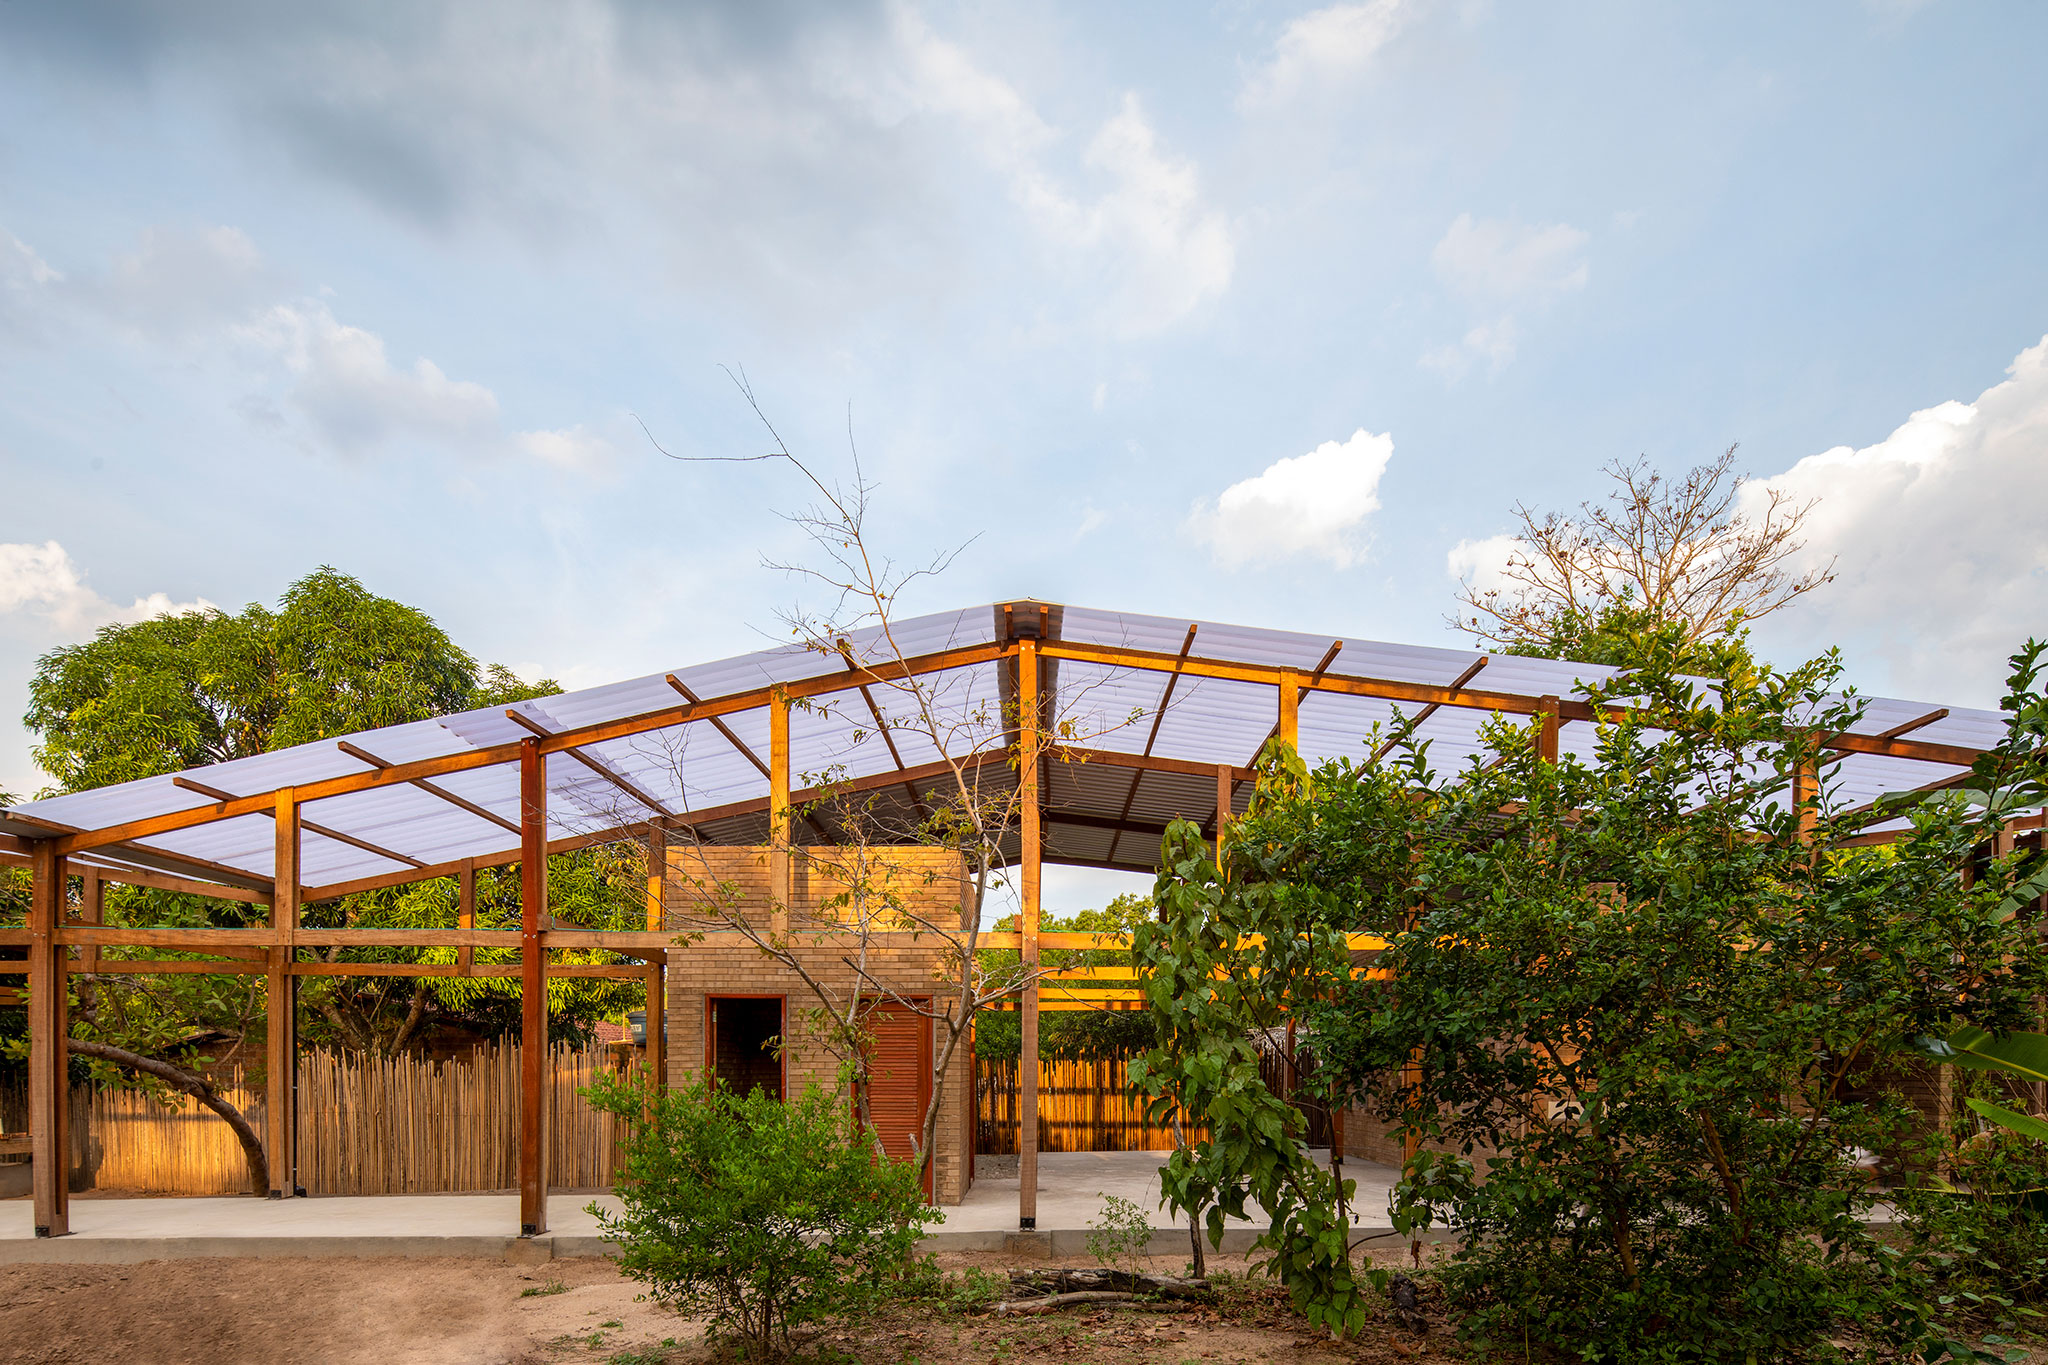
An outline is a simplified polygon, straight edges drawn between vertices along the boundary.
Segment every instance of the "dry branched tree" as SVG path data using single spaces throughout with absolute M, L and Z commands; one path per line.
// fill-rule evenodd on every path
M 1739 506 L 1745 479 L 1733 473 L 1735 447 L 1673 481 L 1651 469 L 1646 459 L 1603 467 L 1615 486 L 1604 501 L 1587 501 L 1573 513 L 1537 512 L 1519 502 L 1513 510 L 1519 529 L 1499 587 L 1464 580 L 1451 624 L 1491 646 L 1512 652 L 1545 648 L 1622 608 L 1660 624 L 1680 625 L 1684 644 L 1696 644 L 1774 611 L 1832 580 L 1834 561 L 1798 573 L 1791 560 L 1805 545 L 1798 532 L 1813 508 L 1771 488 L 1759 507 Z
M 793 701 L 795 713 L 822 718 L 837 711 L 845 750 L 819 770 L 793 774 L 792 787 L 811 794 L 789 812 L 791 854 L 812 892 L 795 905 L 760 906 L 706 875 L 670 909 L 685 930 L 733 932 L 804 982 L 816 1003 L 807 1013 L 810 1035 L 838 1062 L 865 1120 L 872 1020 L 879 1009 L 911 1012 L 933 1024 L 930 1097 L 915 1141 L 921 1162 L 931 1163 L 950 1067 L 968 1041 L 976 1013 L 1014 998 L 1044 972 L 1020 963 L 993 969 L 981 960 L 983 910 L 1002 883 L 1023 818 L 1018 763 L 1028 735 L 1041 753 L 1083 744 L 1136 721 L 1138 715 L 1094 716 L 1086 687 L 1068 688 L 1034 708 L 1020 704 L 1013 688 L 988 689 L 985 672 L 911 673 L 906 666 L 920 650 L 898 635 L 898 602 L 908 586 L 945 570 L 958 548 L 905 568 L 874 550 L 868 525 L 875 485 L 864 476 L 850 432 L 851 478 L 837 483 L 791 452 L 741 374 L 734 381 L 773 442 L 764 456 L 669 458 L 784 463 L 806 484 L 813 502 L 786 517 L 809 540 L 810 557 L 767 565 L 786 573 L 823 605 L 789 610 L 782 622 L 800 647 L 843 663 L 850 690 L 838 697 Z M 879 743 L 900 769 L 908 756 L 938 779 L 879 788 L 848 781 L 850 751 Z M 913 985 L 881 960 L 906 934 L 931 974 Z

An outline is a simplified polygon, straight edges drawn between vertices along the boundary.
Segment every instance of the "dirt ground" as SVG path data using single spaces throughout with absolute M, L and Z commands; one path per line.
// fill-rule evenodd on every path
M 491 1259 L 183 1260 L 114 1267 L 0 1266 L 0 1363 L 230 1365 L 236 1362 L 318 1362 L 322 1365 L 541 1365 L 554 1362 L 602 1362 L 606 1365 L 696 1365 L 709 1355 L 695 1324 L 638 1298 L 638 1287 L 603 1260 L 576 1259 L 523 1268 Z M 1420 1362 L 1459 1359 L 1441 1325 L 1425 1339 L 1384 1326 L 1340 1347 L 1319 1339 L 1269 1293 L 1237 1294 L 1224 1310 L 1072 1312 L 1044 1318 L 1000 1318 L 917 1308 L 848 1328 L 828 1328 L 808 1344 L 806 1357 L 865 1365 L 1029 1365 L 1033 1362 L 1099 1362 L 1103 1365 L 1229 1365 L 1233 1362 Z M 1003 1271 L 1018 1263 L 997 1254 L 941 1255 L 942 1267 Z M 1180 1264 L 1157 1257 L 1156 1271 L 1178 1272 Z M 1237 1258 L 1218 1258 L 1220 1268 L 1243 1265 Z

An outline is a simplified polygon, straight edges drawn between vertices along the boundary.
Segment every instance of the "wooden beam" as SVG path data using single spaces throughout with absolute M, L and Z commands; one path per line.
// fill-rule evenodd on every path
M 1311 673 L 1307 682 L 1294 691 L 1296 706 L 1307 690 L 1313 688 L 1327 672 L 1344 646 L 1344 641 L 1334 640 Z M 1254 762 L 1267 743 L 1282 737 L 1283 725 L 1277 721 L 1252 757 Z M 1298 746 L 1298 722 L 1296 726 L 1297 739 L 1289 742 Z M 1282 709 L 1284 714 L 1286 704 L 1283 700 Z
M 757 769 L 764 778 L 770 775 L 769 764 L 760 758 L 726 723 L 720 716 L 710 716 L 708 721 L 728 743 Z M 684 697 L 693 706 L 702 706 L 702 700 L 672 673 L 664 676 L 670 687 Z
M 894 740 L 891 727 L 874 697 L 869 683 L 860 683 L 858 690 L 867 707 L 898 771 L 903 772 L 907 766 Z M 904 789 L 914 810 L 924 813 L 925 807 L 913 783 L 905 782 Z M 859 673 L 860 668 L 848 645 L 842 640 L 840 653 L 848 671 Z
M 424 778 L 410 779 L 409 784 L 478 817 L 495 824 L 516 836 L 520 832 L 517 824 Z M 344 753 L 381 771 L 396 766 L 389 762 L 348 741 L 337 741 L 337 748 Z
M 140 845 L 125 837 L 107 838 L 104 832 L 93 832 L 14 809 L 6 810 L 5 819 L 44 830 L 57 841 L 60 854 L 68 858 L 88 849 L 105 858 L 112 858 L 146 868 L 194 877 L 256 891 L 267 897 L 271 884 L 258 874 L 208 860 Z M 266 814 L 266 810 L 251 810 L 238 814 Z M 208 823 L 202 819 L 191 823 Z
M 1040 816 L 1040 753 L 1042 725 L 1040 706 L 1039 640 L 1027 638 L 1018 642 L 1018 764 L 1021 825 L 1021 958 L 1027 981 L 1021 1003 L 1020 1047 L 1019 1226 L 1022 1231 L 1036 1229 L 1038 1169 L 1039 1021 L 1040 989 L 1033 976 L 1039 967 L 1042 836 Z
M 1376 748 L 1368 761 L 1375 764 L 1382 760 L 1405 736 L 1414 733 L 1442 706 L 1443 702 L 1431 702 L 1425 706 Z M 1451 690 L 1462 690 L 1490 661 L 1490 656 L 1481 655 L 1449 684 Z
M 1115 831 L 1158 838 L 1162 836 L 1168 826 L 1151 822 L 1127 820 L 1085 812 L 1051 809 L 1044 811 L 1041 826 L 1058 826 Z
M 293 1197 L 297 1190 L 295 1144 L 297 1039 L 296 980 L 291 969 L 297 957 L 295 937 L 300 917 L 301 815 L 291 788 L 278 791 L 275 804 L 274 887 L 270 919 L 277 942 L 270 950 L 266 987 L 265 1129 L 271 1200 Z
M 237 903 L 268 905 L 270 892 L 223 885 L 113 864 L 97 856 L 101 850 L 85 859 L 74 860 L 83 867 L 90 868 L 101 880 L 150 889 L 193 895 Z
M 36 840 L 29 849 L 32 860 L 29 912 L 29 1124 L 31 1140 L 33 1227 L 36 1238 L 69 1234 L 68 1207 L 69 1146 L 67 1127 L 68 1091 L 67 1013 L 64 950 L 56 937 L 63 920 L 67 868 L 54 840 Z
M 723 737 L 765 777 L 772 777 L 769 764 L 762 760 L 720 717 L 710 717 L 709 721 Z M 826 842 L 833 842 L 833 835 L 813 811 L 807 810 L 803 814 L 806 821 Z M 672 673 L 665 676 L 669 685 L 688 700 L 697 703 L 700 699 Z M 893 743 L 884 730 L 884 737 L 899 770 L 904 767 Z M 860 690 L 862 695 L 867 698 L 880 725 L 880 713 L 864 685 Z M 915 787 L 909 787 L 912 802 L 916 802 Z M 855 666 L 848 660 L 849 667 Z
M 1190 623 L 1182 645 L 1176 655 L 1177 665 L 1168 676 L 1161 693 L 1141 756 L 1150 756 L 1181 674 L 1181 668 L 1190 652 L 1198 631 L 1198 624 Z M 1134 771 L 1119 817 L 1128 817 L 1143 778 L 1143 770 Z M 1121 833 L 1113 835 L 1107 856 L 1114 861 Z
M 545 1106 L 548 1060 L 548 1008 L 541 918 L 547 913 L 545 756 L 538 737 L 520 742 L 521 882 L 521 978 L 522 1032 L 519 1169 L 520 1236 L 530 1238 L 547 1232 L 547 1168 Z
M 660 816 L 669 816 L 675 814 L 667 806 L 608 765 L 575 747 L 560 751 Z M 540 738 L 556 734 L 514 708 L 507 708 L 505 715 Z
M 765 686 L 707 701 L 698 707 L 683 705 L 557 732 L 542 741 L 544 754 L 685 724 L 693 720 L 760 708 L 778 688 L 793 699 L 830 695 L 850 687 L 841 674 L 824 676 Z M 9 820 L 50 826 L 59 832 L 59 852 L 67 856 L 84 850 L 269 811 L 275 790 L 91 830 L 59 826 L 19 811 L 8 811 Z M 413 781 L 519 761 L 517 742 L 397 764 L 390 768 L 301 783 L 296 787 L 301 805 Z M 1008 656 L 1011 646 L 993 644 L 954 649 L 901 661 L 880 662 L 862 666 L 860 676 L 871 681 L 886 681 L 974 666 Z M 253 876 L 238 869 L 222 868 L 240 880 L 234 884 L 250 884 Z
M 1944 706 L 1881 732 L 1876 738 L 1882 740 L 1895 739 L 1946 718 L 1951 712 Z
M 299 828 L 393 861 L 418 869 L 428 866 L 423 861 L 344 832 L 297 816 Z M 223 802 L 239 800 L 230 794 L 182 775 L 172 777 L 173 785 Z M 290 788 L 283 788 L 272 794 L 273 802 L 279 801 Z M 276 810 L 274 805 L 271 814 L 275 817 Z M 298 807 L 295 799 L 294 810 Z
M 794 886 L 790 822 L 790 761 L 789 702 L 786 696 L 777 693 L 769 705 L 770 739 L 768 814 L 769 818 L 768 873 L 772 933 L 778 937 L 788 933 Z
M 1046 756 L 1056 761 L 1133 768 L 1210 780 L 1216 773 L 1217 764 L 1102 749 L 1049 744 L 1043 746 Z M 1250 780 L 1254 774 L 1250 767 L 1231 767 L 1233 778 L 1238 781 Z

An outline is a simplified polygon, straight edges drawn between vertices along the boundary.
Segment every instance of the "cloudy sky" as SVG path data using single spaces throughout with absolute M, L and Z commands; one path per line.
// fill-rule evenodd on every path
M 789 441 L 825 463 L 843 460 L 850 426 L 879 490 L 878 532 L 906 558 L 978 536 L 919 609 L 1021 595 L 1417 642 L 1447 642 L 1455 564 L 1482 562 L 1516 500 L 1559 507 L 1599 493 L 1602 462 L 1641 455 L 1675 471 L 1738 443 L 1744 471 L 1820 501 L 1811 553 L 1840 556 L 1841 580 L 1760 632 L 1781 659 L 1839 642 L 1865 690 L 1975 705 L 1995 700 L 2003 654 L 2048 623 L 2048 94 L 2048 6 L 1879 0 L 1704 7 L 1387 0 L 1331 5 L 719 5 L 437 0 L 384 4 L 12 2 L 0 26 L 0 790 L 41 788 L 18 717 L 37 655 L 109 623 L 200 601 L 238 607 L 327 562 L 430 612 L 481 657 L 582 685 L 753 648 L 795 590 L 761 563 L 795 548 L 777 513 L 800 496 L 764 466 L 677 464 L 656 453 L 757 454 L 764 438 L 721 367 L 743 368 Z

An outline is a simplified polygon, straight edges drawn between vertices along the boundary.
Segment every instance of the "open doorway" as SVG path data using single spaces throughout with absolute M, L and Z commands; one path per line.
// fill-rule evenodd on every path
M 760 1088 L 778 1101 L 784 1098 L 784 1063 L 777 1050 L 784 1028 L 784 998 L 780 996 L 713 996 L 707 998 L 706 1071 L 717 1085 L 743 1095 Z

